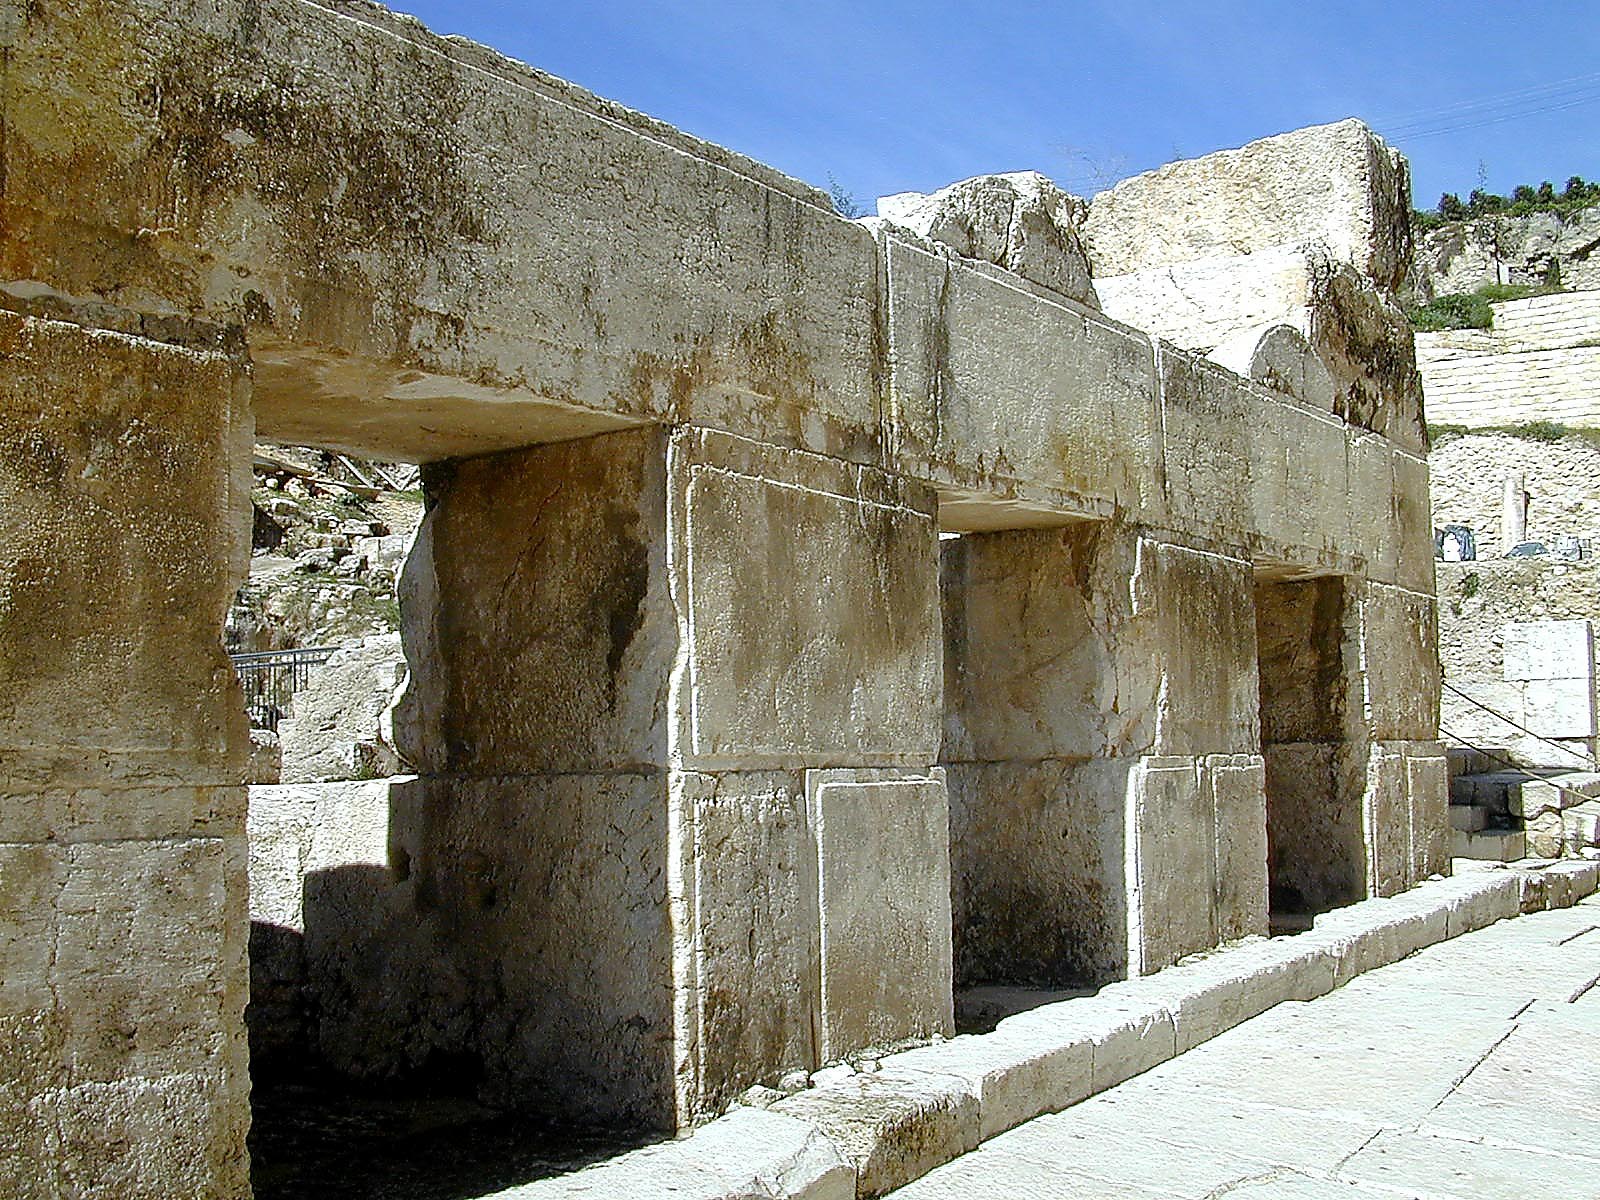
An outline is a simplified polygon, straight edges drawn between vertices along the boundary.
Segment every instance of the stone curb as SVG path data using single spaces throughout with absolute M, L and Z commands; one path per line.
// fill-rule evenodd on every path
M 497 1193 L 499 1200 L 624 1197 L 636 1200 L 840 1200 L 882 1196 L 1027 1120 L 1066 1108 L 1192 1048 L 1287 1000 L 1308 1001 L 1425 947 L 1522 914 L 1570 906 L 1598 890 L 1600 863 L 1563 861 L 1541 868 L 1490 868 L 1425 883 L 1394 898 L 1365 901 L 1319 916 L 1307 933 L 1226 948 L 1144 977 L 1109 985 L 1094 996 L 1050 1004 L 1000 1021 L 996 1030 L 889 1055 L 870 1068 L 798 1092 L 765 1108 L 740 1108 L 700 1128 L 688 1138 L 632 1152 L 574 1173 Z

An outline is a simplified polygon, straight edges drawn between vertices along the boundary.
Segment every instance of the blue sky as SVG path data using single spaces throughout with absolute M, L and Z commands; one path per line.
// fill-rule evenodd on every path
M 1431 207 L 1445 189 L 1468 193 L 1483 176 L 1493 191 L 1576 174 L 1600 179 L 1600 0 L 1438 3 L 1421 0 L 1212 0 L 1190 4 L 1149 0 L 974 4 L 815 0 L 802 4 L 751 2 L 534 4 L 393 0 L 440 32 L 462 34 L 823 187 L 831 175 L 868 207 L 879 194 L 932 188 L 985 171 L 1036 169 L 1087 195 L 1120 177 L 1299 126 L 1360 115 L 1402 148 L 1411 160 L 1418 206 Z

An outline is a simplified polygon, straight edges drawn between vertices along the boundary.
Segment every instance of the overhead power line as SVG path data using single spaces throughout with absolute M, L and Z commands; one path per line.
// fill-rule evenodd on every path
M 1600 101 L 1600 73 L 1589 73 L 1492 96 L 1460 101 L 1446 105 L 1371 121 L 1375 127 L 1393 140 L 1415 140 L 1568 110 Z

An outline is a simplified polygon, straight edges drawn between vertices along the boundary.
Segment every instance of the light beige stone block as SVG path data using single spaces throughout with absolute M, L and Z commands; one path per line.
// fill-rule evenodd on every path
M 1449 873 L 1450 868 L 1450 831 L 1448 762 L 1442 753 L 1426 753 L 1431 749 L 1443 750 L 1439 743 L 1417 743 L 1406 754 L 1406 782 L 1411 840 L 1410 876 L 1413 883 L 1419 883 L 1432 875 Z
M 602 1197 L 682 1197 L 686 1200 L 748 1200 L 752 1197 L 782 1197 L 786 1200 L 855 1200 L 856 1171 L 825 1136 L 809 1123 L 771 1111 L 741 1107 L 697 1130 L 692 1137 L 634 1151 L 584 1169 L 496 1193 L 498 1200 L 592 1200 Z
M 683 527 L 678 600 L 685 614 L 688 660 L 679 707 L 687 715 L 677 748 L 687 764 L 698 767 L 823 766 L 838 762 L 919 766 L 937 756 L 941 673 L 936 531 L 931 495 L 918 488 L 791 452 L 742 446 L 729 439 L 682 438 L 674 445 L 674 486 L 683 489 Z
M 1059 1002 L 1002 1020 L 999 1031 L 1019 1030 L 1050 1037 L 1063 1044 L 1085 1038 L 1091 1045 L 1092 1089 L 1097 1094 L 1172 1058 L 1177 1051 L 1173 1016 L 1159 996 L 1117 984 L 1090 997 Z
M 1091 1092 L 1093 1043 L 1089 1037 L 1064 1040 L 1049 1026 L 1016 1025 L 987 1034 L 964 1037 L 886 1057 L 882 1062 L 884 1070 L 919 1071 L 955 1076 L 966 1081 L 978 1099 L 980 1114 L 979 1140 L 984 1141 L 1047 1112 L 1059 1111 L 1088 1096 Z
M 1264 760 L 1255 756 L 1211 756 L 1205 762 L 1205 784 L 1210 790 L 1214 824 L 1217 936 L 1219 942 L 1268 933 L 1268 874 L 1267 813 Z
M 866 1047 L 954 1033 L 949 862 L 949 807 L 943 777 L 887 777 L 849 771 L 814 771 L 807 774 L 807 809 L 817 848 L 818 907 L 820 914 L 820 1058 L 829 1062 Z
M 1508 680 L 1592 679 L 1594 672 L 1594 639 L 1592 622 L 1588 620 L 1544 620 L 1531 622 L 1508 622 L 1502 629 L 1503 676 Z
M 1130 780 L 1129 804 L 1133 805 L 1136 844 L 1133 906 L 1137 917 L 1137 960 L 1140 974 L 1159 970 L 1187 954 L 1211 947 L 1217 939 L 1214 821 L 1210 791 L 1202 784 L 1200 765 L 1190 758 L 1145 758 Z
M 1441 677 L 1437 641 L 1437 603 L 1432 597 L 1369 582 L 1360 593 L 1366 716 L 1375 740 L 1430 739 L 1437 735 Z
M 1087 230 L 1091 259 L 1097 277 L 1193 261 L 1219 253 L 1251 253 L 1287 244 L 1320 241 L 1339 259 L 1353 263 L 1382 286 L 1394 288 L 1404 277 L 1410 262 L 1409 179 L 1404 159 L 1359 121 L 1349 120 L 1258 140 L 1243 147 L 1170 164 L 1123 181 L 1091 200 Z
M 687 774 L 678 783 L 682 800 L 692 814 L 694 999 L 697 1019 L 697 1112 L 714 1113 L 754 1083 L 774 1084 L 788 1071 L 817 1068 L 814 1028 L 819 1014 L 819 907 L 815 859 L 802 779 L 786 774 L 709 775 Z
M 1595 683 L 1592 677 L 1583 679 L 1530 679 L 1523 684 L 1522 723 L 1536 733 L 1548 738 L 1592 739 L 1596 733 Z
M 885 1069 L 877 1072 L 852 1074 L 841 1080 L 805 1090 L 775 1104 L 771 1110 L 815 1126 L 858 1171 L 857 1196 L 878 1197 L 917 1178 L 932 1168 L 975 1148 L 980 1140 L 980 1104 L 970 1084 L 954 1075 Z

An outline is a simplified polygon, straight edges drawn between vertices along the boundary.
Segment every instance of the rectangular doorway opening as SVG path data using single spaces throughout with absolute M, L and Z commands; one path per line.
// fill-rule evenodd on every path
M 1266 781 L 1269 901 L 1270 926 L 1274 934 L 1307 930 L 1316 914 L 1362 899 L 1365 894 L 1365 855 L 1361 800 L 1361 761 L 1353 752 L 1348 722 L 1361 716 L 1350 704 L 1354 631 L 1350 627 L 1348 590 L 1342 576 L 1282 579 L 1258 569 L 1255 592 L 1260 690 L 1260 729 Z

